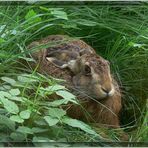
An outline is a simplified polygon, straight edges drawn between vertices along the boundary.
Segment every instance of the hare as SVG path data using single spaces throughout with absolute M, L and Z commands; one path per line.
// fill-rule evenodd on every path
M 112 75 L 111 75 L 109 62 L 100 56 L 96 54 L 95 50 L 84 42 L 80 40 L 72 39 L 70 37 L 61 35 L 52 35 L 32 43 L 27 48 L 31 48 L 37 45 L 44 44 L 48 42 L 55 42 L 61 41 L 66 38 L 71 39 L 66 42 L 59 45 L 52 47 L 44 48 L 37 52 L 32 53 L 32 56 L 37 59 L 40 64 L 38 72 L 45 73 L 57 78 L 62 78 L 66 80 L 65 86 L 71 90 L 78 98 L 81 104 L 81 106 L 72 105 L 68 106 L 67 111 L 70 116 L 74 118 L 90 122 L 94 122 L 100 126 L 101 125 L 109 127 L 113 127 L 115 128 L 120 127 L 119 122 L 119 113 L 122 107 L 121 102 L 121 95 L 119 87 L 117 83 L 114 79 Z M 62 59 L 58 53 L 59 51 L 67 54 L 67 59 Z M 69 64 L 70 69 L 64 68 L 64 64 Z M 63 60 L 63 63 L 58 63 L 58 58 Z M 70 56 L 71 53 L 74 53 L 74 56 Z M 73 63 L 69 63 L 71 60 L 73 60 Z M 70 64 L 73 66 L 70 68 Z M 56 62 L 53 60 L 57 60 Z M 60 67 L 63 66 L 63 68 Z

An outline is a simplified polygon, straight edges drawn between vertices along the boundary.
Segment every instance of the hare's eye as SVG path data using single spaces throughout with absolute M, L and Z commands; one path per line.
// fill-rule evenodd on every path
M 85 72 L 85 75 L 90 75 L 91 73 L 91 68 L 87 65 L 85 65 L 85 70 L 84 68 Z

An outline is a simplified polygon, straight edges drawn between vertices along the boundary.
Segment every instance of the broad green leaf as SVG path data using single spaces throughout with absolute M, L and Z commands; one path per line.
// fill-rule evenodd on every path
M 2 80 L 12 85 L 15 85 L 16 81 L 14 79 L 7 77 L 1 77 Z
M 8 92 L 4 91 L 0 91 L 0 98 L 5 98 L 6 97 L 7 98 L 11 98 L 11 94 Z
M 89 126 L 83 122 L 75 119 L 71 119 L 71 118 L 66 117 L 62 119 L 62 122 L 72 127 L 75 127 L 79 128 L 87 133 L 92 134 L 97 136 L 97 133 L 93 130 L 92 130 L 90 126 Z
M 10 31 L 12 35 L 16 35 L 18 32 L 18 31 L 14 29 Z
M 0 34 L 3 30 L 4 29 L 8 26 L 6 25 L 0 25 Z
M 33 134 L 32 129 L 28 127 L 24 126 L 19 126 L 17 130 L 17 132 L 29 134 Z
M 46 87 L 46 88 L 41 87 L 39 91 L 40 95 L 44 97 L 44 96 L 53 94 L 55 91 L 60 90 L 66 89 L 65 86 L 60 85 L 56 84 L 56 85 Z
M 32 9 L 30 10 L 29 10 L 25 17 L 26 20 L 31 18 L 32 17 L 36 16 L 37 15 L 35 11 Z
M 19 112 L 19 108 L 18 108 L 17 104 L 5 98 L 0 98 L 0 100 L 4 106 L 5 109 L 9 112 L 13 114 L 17 114 Z
M 56 107 L 59 106 L 63 104 L 67 104 L 68 102 L 68 100 L 62 99 L 58 100 L 56 100 L 52 102 L 49 103 L 49 107 L 50 106 Z
M 0 43 L 3 43 L 7 41 L 2 38 L 0 38 Z
M 15 130 L 15 122 L 11 120 L 7 117 L 3 115 L 0 115 L 0 125 L 3 125 L 8 126 L 6 127 L 13 131 Z
M 29 110 L 25 110 L 20 112 L 20 117 L 23 119 L 29 119 L 30 117 L 31 111 Z
M 27 138 L 26 135 L 26 134 L 18 132 L 14 132 L 10 134 L 10 136 L 15 142 L 19 142 L 23 141 Z
M 2 88 L 3 86 L 4 90 L 10 90 L 11 88 L 11 86 L 9 85 L 3 85 Z
M 18 89 L 12 89 L 9 91 L 12 96 L 16 96 L 20 94 L 20 90 Z
M 21 102 L 24 102 L 24 98 L 22 97 L 13 96 L 9 98 L 8 99 Z
M 69 100 L 70 99 L 75 99 L 77 97 L 75 96 L 71 93 L 67 91 L 63 90 L 60 90 L 55 93 L 60 96 L 61 96 L 65 99 Z
M 54 142 L 54 140 L 51 140 L 45 137 L 33 137 L 33 142 L 42 142 L 40 143 L 45 142 L 45 143 L 48 142 Z M 49 145 L 48 144 L 48 146 L 49 146 Z
M 33 137 L 33 140 L 32 141 L 36 148 L 37 147 L 49 147 L 49 142 L 54 142 L 56 141 L 51 140 L 46 137 Z M 50 147 L 52 147 L 51 144 L 52 143 L 50 143 Z
M 12 115 L 10 118 L 11 120 L 19 123 L 23 123 L 25 121 L 18 115 Z
M 2 108 L 0 108 L 0 114 L 2 115 L 3 114 L 7 114 L 8 113 L 6 109 Z
M 55 10 L 51 11 L 51 14 L 55 16 L 57 18 L 61 19 L 68 20 L 67 13 L 63 11 L 58 10 Z
M 56 125 L 59 121 L 57 118 L 54 118 L 50 116 L 45 116 L 44 118 L 45 120 L 48 124 L 50 126 Z
M 32 23 L 40 22 L 41 20 L 42 19 L 38 16 L 37 16 L 36 12 L 32 9 L 29 11 L 28 12 L 25 17 L 26 20 L 30 20 L 28 21 Z M 32 18 L 32 19 L 31 20 L 31 18 Z
M 36 127 L 34 127 L 31 129 L 33 133 L 40 133 L 48 131 L 48 129 Z
M 18 81 L 25 83 L 37 82 L 37 80 L 35 76 L 26 74 L 21 74 L 23 75 L 20 75 L 17 77 Z
M 6 97 L 10 100 L 19 101 L 19 102 L 23 102 L 27 101 L 27 98 L 23 97 L 14 96 L 8 97 L 10 98 Z
M 64 109 L 54 108 L 48 108 L 48 115 L 52 116 L 53 117 L 59 118 L 59 119 L 66 114 L 66 111 L 62 110 Z
M 60 90 L 66 89 L 65 86 L 60 85 L 56 84 L 56 85 L 46 87 L 46 88 L 41 87 L 40 89 L 46 91 L 51 91 L 52 92 Z
M 62 97 L 66 100 L 70 101 L 76 104 L 78 104 L 76 100 L 76 96 L 75 96 L 69 92 L 65 90 L 60 90 L 56 92 L 56 94 Z
M 40 119 L 39 119 L 35 121 L 34 121 L 37 125 L 42 126 L 46 126 L 47 125 L 44 119 L 42 118 Z

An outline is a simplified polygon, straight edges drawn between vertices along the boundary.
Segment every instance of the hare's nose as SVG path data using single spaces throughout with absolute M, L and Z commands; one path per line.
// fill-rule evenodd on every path
M 114 93 L 114 88 L 107 88 L 101 87 L 102 91 L 106 93 L 108 97 L 109 96 L 112 96 Z
M 101 88 L 104 92 L 108 94 L 111 90 L 112 89 L 106 89 L 108 88 L 101 87 Z

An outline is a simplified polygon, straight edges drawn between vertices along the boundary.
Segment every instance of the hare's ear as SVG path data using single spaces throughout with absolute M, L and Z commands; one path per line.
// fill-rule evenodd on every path
M 46 60 L 52 63 L 57 67 L 62 68 L 66 68 L 68 66 L 67 63 L 57 59 L 53 57 L 46 57 Z
M 47 57 L 53 57 L 57 55 L 62 53 L 62 51 L 58 50 L 54 51 L 50 51 L 47 53 Z

